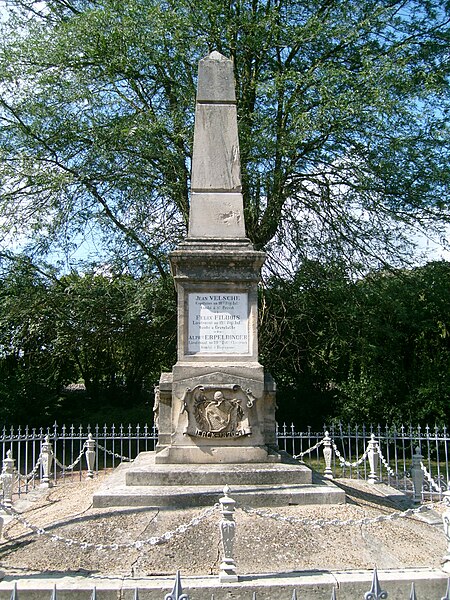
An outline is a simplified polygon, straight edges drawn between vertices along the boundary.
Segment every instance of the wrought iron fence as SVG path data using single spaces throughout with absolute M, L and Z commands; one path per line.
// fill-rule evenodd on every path
M 410 471 L 417 448 L 423 457 L 423 465 L 437 483 L 441 491 L 447 491 L 450 478 L 449 458 L 450 448 L 450 433 L 446 427 L 423 427 L 419 425 L 383 426 L 352 426 L 340 424 L 324 426 L 323 431 L 315 432 L 310 428 L 302 432 L 296 431 L 294 425 L 289 426 L 285 424 L 278 429 L 278 441 L 280 448 L 295 456 L 318 444 L 327 430 L 339 449 L 342 456 L 349 465 L 342 464 L 334 452 L 332 459 L 332 469 L 335 477 L 345 477 L 359 479 L 368 479 L 370 467 L 366 460 L 354 466 L 350 463 L 359 462 L 373 434 L 390 469 L 389 471 L 381 460 L 378 464 L 378 479 L 405 491 L 411 490 Z M 324 462 L 323 454 L 319 445 L 309 456 L 307 462 L 312 468 L 323 472 Z M 440 492 L 432 489 L 429 481 L 425 480 L 423 490 L 431 495 Z
M 324 427 L 323 431 L 313 431 L 310 427 L 305 431 L 296 431 L 294 425 L 283 424 L 278 430 L 278 443 L 280 448 L 299 458 L 321 473 L 326 471 L 323 443 L 326 430 L 333 445 L 330 468 L 334 477 L 342 477 L 368 479 L 370 475 L 370 465 L 367 460 L 362 460 L 367 453 L 367 448 L 372 436 L 377 440 L 380 458 L 376 465 L 378 479 L 405 491 L 411 491 L 411 466 L 419 454 L 424 472 L 431 476 L 424 478 L 423 493 L 432 496 L 447 490 L 450 477 L 449 454 L 450 437 L 446 428 L 413 426 L 369 426 L 351 427 L 340 424 Z M 157 442 L 157 430 L 152 425 L 72 426 L 59 426 L 55 423 L 52 427 L 44 428 L 16 427 L 3 428 L 0 438 L 1 449 L 0 456 L 5 461 L 8 450 L 15 461 L 15 467 L 22 476 L 17 490 L 19 494 L 28 491 L 42 475 L 43 466 L 39 463 L 43 444 L 47 435 L 54 455 L 53 481 L 77 478 L 81 479 L 88 468 L 86 461 L 81 459 L 89 433 L 95 441 L 95 472 L 103 471 L 117 466 L 120 462 L 133 460 L 140 452 L 154 450 Z M 34 472 L 36 476 L 23 476 Z
M 55 423 L 52 427 L 43 428 L 17 427 L 3 428 L 0 440 L 2 462 L 7 456 L 8 452 L 14 458 L 17 472 L 21 474 L 29 474 L 37 469 L 36 477 L 22 477 L 19 481 L 17 493 L 25 493 L 35 485 L 37 479 L 42 479 L 42 465 L 36 466 L 41 455 L 41 450 L 46 438 L 50 441 L 55 461 L 52 477 L 54 483 L 76 478 L 81 480 L 84 472 L 88 469 L 87 464 L 80 458 L 89 435 L 95 440 L 95 472 L 104 471 L 115 467 L 122 462 L 133 460 L 140 452 L 154 450 L 157 440 L 157 431 L 153 426 L 127 425 L 98 426 L 59 426 Z

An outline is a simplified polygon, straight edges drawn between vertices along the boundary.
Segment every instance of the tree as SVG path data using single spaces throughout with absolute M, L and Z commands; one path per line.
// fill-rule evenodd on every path
M 394 272 L 381 271 L 358 282 L 354 289 L 355 309 L 351 318 L 350 335 L 347 341 L 348 368 L 340 377 L 337 383 L 338 393 L 337 411 L 343 419 L 355 422 L 368 421 L 441 423 L 446 424 L 450 415 L 450 344 L 449 332 L 450 314 L 447 299 L 450 280 L 450 262 L 431 262 L 424 267 Z
M 74 375 L 74 366 L 66 356 L 55 352 L 52 342 L 54 338 L 54 323 L 53 312 L 49 308 L 47 302 L 49 280 L 40 276 L 26 258 L 13 263 L 14 267 L 3 273 L 0 282 L 0 414 L 3 423 L 35 423 L 49 414 L 53 413 L 58 403 L 60 390 L 64 384 L 69 382 Z
M 344 265 L 339 263 L 324 265 L 317 261 L 305 261 L 292 279 L 274 277 L 267 282 L 260 301 L 260 345 L 262 361 L 277 381 L 277 396 L 279 407 L 277 418 L 280 424 L 293 422 L 299 427 L 311 426 L 320 428 L 326 419 L 336 416 L 336 402 L 339 397 L 338 383 L 348 375 L 348 348 L 352 335 L 350 324 L 356 309 L 353 292 L 353 284 Z
M 129 419 L 132 408 L 147 403 L 146 420 L 151 421 L 151 409 L 148 405 L 152 398 L 154 385 L 159 379 L 161 369 L 169 370 L 175 359 L 176 316 L 174 288 L 170 281 L 145 277 L 135 278 L 129 275 L 115 276 L 96 273 L 56 275 L 50 279 L 37 272 L 27 259 L 13 263 L 0 281 L 0 416 L 4 422 L 44 423 L 59 418 L 81 421 L 110 420 L 114 411 L 126 407 Z M 64 389 L 68 383 L 84 383 L 86 394 L 70 394 Z
M 273 374 L 278 384 L 279 421 L 293 422 L 302 427 L 309 425 L 320 428 L 324 423 L 336 418 L 348 423 L 447 423 L 450 413 L 450 310 L 448 299 L 450 280 L 450 262 L 433 262 L 415 269 L 381 270 L 358 280 L 351 277 L 341 263 L 324 265 L 311 261 L 304 264 L 291 280 L 277 279 L 270 281 L 263 295 L 260 327 L 263 362 Z
M 3 44 L 0 50 L 0 203 L 4 244 L 25 235 L 28 253 L 40 256 L 63 250 L 69 258 L 81 240 L 89 238 L 97 251 L 131 269 L 154 269 L 163 277 L 167 274 L 166 254 L 185 235 L 189 206 L 189 174 L 197 61 L 214 48 L 234 59 L 237 89 L 244 201 L 247 232 L 257 248 L 266 248 L 270 254 L 268 269 L 294 272 L 304 258 L 344 259 L 355 262 L 394 260 L 405 256 L 404 227 L 438 228 L 449 218 L 448 76 L 449 4 L 431 0 L 301 0 L 219 0 L 196 3 L 191 0 L 59 0 L 9 0 L 9 16 L 1 23 Z

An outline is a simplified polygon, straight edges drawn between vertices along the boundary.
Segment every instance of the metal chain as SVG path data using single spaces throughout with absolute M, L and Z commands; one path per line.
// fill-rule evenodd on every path
M 302 518 L 290 516 L 286 516 L 266 510 L 255 509 L 250 507 L 244 506 L 237 504 L 237 508 L 248 514 L 253 514 L 260 517 L 267 518 L 292 524 L 306 525 L 319 528 L 325 526 L 344 526 L 365 525 L 400 519 L 414 515 L 430 509 L 424 505 L 414 509 L 409 509 L 402 512 L 395 512 L 388 515 L 381 515 L 373 518 L 363 517 L 365 518 L 344 520 L 336 519 L 318 519 Z
M 22 475 L 16 468 L 16 473 L 17 477 L 20 481 L 27 482 L 28 482 L 36 477 L 37 473 L 42 461 L 42 455 L 40 455 L 33 469 L 29 474 L 25 475 Z
M 376 446 L 379 457 L 382 463 L 385 467 L 389 474 L 390 475 L 395 478 L 399 477 L 399 474 L 394 471 L 390 466 L 387 461 L 384 457 L 381 450 L 380 446 L 378 442 L 376 442 Z
M 363 463 L 366 458 L 367 458 L 369 451 L 368 447 L 364 453 L 359 460 L 352 463 L 343 459 L 341 454 L 338 449 L 333 439 L 332 441 L 332 446 L 335 453 L 342 467 L 343 466 L 352 467 L 356 467 Z
M 293 456 L 294 460 L 295 459 L 304 458 L 302 457 L 306 454 L 309 454 L 321 446 L 325 442 L 322 440 L 320 441 L 310 448 L 298 454 Z
M 120 454 L 112 452 L 112 451 L 104 447 L 97 443 L 97 448 L 116 458 L 118 458 L 125 462 L 132 462 L 135 460 L 128 457 L 120 455 Z
M 220 508 L 219 502 L 206 509 L 187 523 L 179 526 L 173 530 L 166 532 L 160 536 L 156 537 L 152 537 L 142 540 L 138 540 L 134 542 L 110 544 L 97 544 L 85 542 L 63 537 L 56 534 L 50 533 L 43 528 L 35 526 L 26 519 L 20 516 L 14 509 L 6 507 L 4 504 L 0 503 L 0 509 L 12 516 L 23 525 L 39 536 L 44 536 L 55 542 L 61 542 L 69 546 L 76 546 L 82 549 L 113 550 L 129 548 L 141 549 L 146 545 L 154 546 L 166 543 L 171 540 L 174 536 L 184 533 L 190 529 L 195 527 Z
M 431 486 L 437 493 L 441 494 L 442 490 L 435 481 L 431 475 L 426 468 L 423 462 L 421 460 L 420 465 L 422 470 L 425 476 L 425 477 Z
M 52 448 L 51 453 L 56 464 L 63 470 L 72 470 L 80 461 L 84 454 L 85 450 L 87 446 L 85 442 L 79 455 L 75 461 L 70 465 L 66 466 L 60 462 L 54 454 Z

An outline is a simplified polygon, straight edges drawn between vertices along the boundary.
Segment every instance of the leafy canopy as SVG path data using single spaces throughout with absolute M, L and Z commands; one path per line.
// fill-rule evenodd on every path
M 206 0 L 200 3 L 189 0 L 7 0 L 8 13 L 1 24 L 0 69 L 0 209 L 3 244 L 8 247 L 14 239 L 36 257 L 64 251 L 69 258 L 85 239 L 93 252 L 138 270 L 150 267 L 163 275 L 167 273 L 166 254 L 185 235 L 189 208 L 189 183 L 197 61 L 214 48 L 235 61 L 246 230 L 256 247 L 270 250 L 269 268 L 280 271 L 287 255 L 293 272 L 304 258 L 343 258 L 349 261 L 395 260 L 408 252 L 402 236 L 408 227 L 439 228 L 449 219 L 449 146 L 448 142 L 450 3 L 431 0 Z
M 0 419 L 7 423 L 49 424 L 60 418 L 80 421 L 111 418 L 120 409 L 132 410 L 150 402 L 154 383 L 158 381 L 161 370 L 169 370 L 175 358 L 176 322 L 175 290 L 169 279 L 125 275 L 117 276 L 90 272 L 81 275 L 73 271 L 62 276 L 49 277 L 36 270 L 29 260 L 23 258 L 14 262 L 0 263 Z M 71 383 L 83 383 L 86 393 L 70 393 L 65 386 Z M 146 421 L 152 416 L 148 405 L 144 412 Z
M 343 265 L 338 263 L 323 265 L 316 260 L 304 263 L 291 281 L 275 278 L 269 281 L 261 299 L 260 324 L 262 360 L 276 379 L 280 407 L 277 416 L 280 423 L 293 421 L 298 425 L 320 427 L 331 418 L 338 418 L 345 423 L 401 423 L 446 424 L 450 416 L 450 306 L 448 302 L 448 291 L 450 284 L 450 262 L 438 261 L 413 269 L 381 270 L 356 281 L 350 277 Z

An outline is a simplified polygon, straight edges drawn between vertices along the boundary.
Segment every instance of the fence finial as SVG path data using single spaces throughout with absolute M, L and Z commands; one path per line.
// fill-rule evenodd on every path
M 328 479 L 333 479 L 333 474 L 331 466 L 332 454 L 332 441 L 328 431 L 326 431 L 323 440 L 323 453 L 325 464 L 324 477 Z
M 55 583 L 50 597 L 50 600 L 57 600 L 57 592 L 56 585 Z
M 378 477 L 377 473 L 378 465 L 378 443 L 373 432 L 370 439 L 368 443 L 368 456 L 370 471 L 368 478 L 368 482 L 373 484 L 378 483 Z
M 19 597 L 17 589 L 17 584 L 15 581 L 14 584 L 10 597 L 10 600 L 19 600 Z
M 440 599 L 443 600 L 450 600 L 450 578 L 448 578 L 447 581 L 447 585 L 446 592 L 445 596 Z
M 40 487 L 47 488 L 52 487 L 52 483 L 50 479 L 51 469 L 53 461 L 53 451 L 51 443 L 48 435 L 46 435 L 41 447 L 41 457 L 42 475 Z
M 95 457 L 96 456 L 95 449 L 95 445 L 96 443 L 91 433 L 89 433 L 88 438 L 85 443 L 86 449 L 85 455 L 87 466 L 88 471 L 86 476 L 91 479 L 94 477 Z
M 0 476 L 1 486 L 3 494 L 3 505 L 7 508 L 12 508 L 12 501 L 13 489 L 15 477 L 15 461 L 12 457 L 12 453 L 10 449 L 6 452 L 6 457 L 3 461 L 3 466 L 2 471 Z
M 372 585 L 370 591 L 366 592 L 364 596 L 364 600 L 383 600 L 389 597 L 386 591 L 382 590 L 379 581 L 376 567 L 374 567 L 372 582 Z
M 189 596 L 183 593 L 182 589 L 180 572 L 181 571 L 177 570 L 175 578 L 174 586 L 171 594 L 166 594 L 164 600 L 189 600 Z
M 415 447 L 415 452 L 412 458 L 411 477 L 413 485 L 413 499 L 414 503 L 420 503 L 422 499 L 423 484 L 424 474 L 422 468 L 423 455 L 421 454 L 421 450 L 419 446 Z

